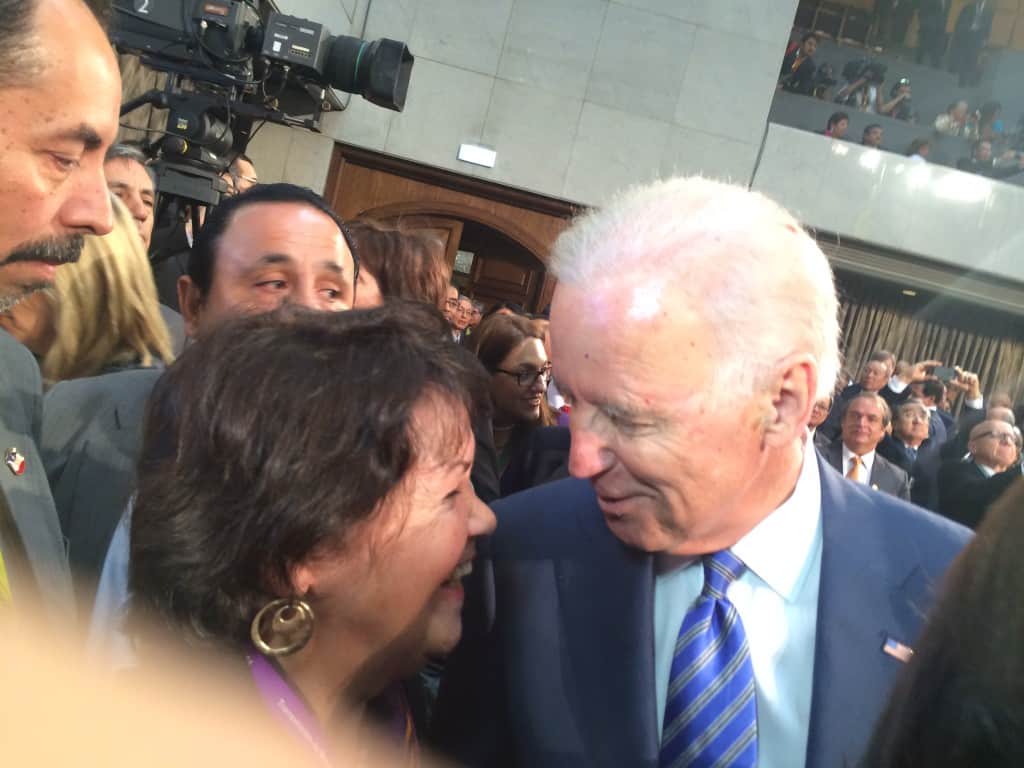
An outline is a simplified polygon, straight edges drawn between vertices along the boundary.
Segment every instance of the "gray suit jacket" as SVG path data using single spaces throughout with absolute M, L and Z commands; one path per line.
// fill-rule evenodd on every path
M 880 455 L 876 451 L 869 480 L 869 485 L 878 490 L 888 493 L 906 501 L 910 501 L 910 482 L 908 474 L 900 468 Z M 842 449 L 843 447 L 842 438 L 838 438 L 829 445 L 827 450 L 822 452 L 824 457 L 832 467 L 843 473 Z
M 0 550 L 8 553 L 8 574 L 13 598 L 17 603 L 19 592 L 27 596 L 37 590 L 46 611 L 52 618 L 65 621 L 73 618 L 74 604 L 65 543 L 37 443 L 40 428 L 42 393 L 40 371 L 31 353 L 6 332 L 0 331 L 0 464 L 0 489 L 10 509 L 14 530 L 0 542 Z M 28 564 L 24 571 L 15 566 L 15 555 L 22 552 Z M 15 474 L 20 463 L 14 456 L 8 463 L 8 455 L 12 450 L 24 460 L 23 473 Z
M 111 536 L 135 487 L 136 465 L 141 448 L 142 427 L 147 399 L 155 383 L 162 373 L 162 369 L 130 369 L 92 377 L 61 382 L 48 392 L 44 400 L 41 449 L 63 530 L 69 541 L 69 557 L 80 598 L 90 606 Z

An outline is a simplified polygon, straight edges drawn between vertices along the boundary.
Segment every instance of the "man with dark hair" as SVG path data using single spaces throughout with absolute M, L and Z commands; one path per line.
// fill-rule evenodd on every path
M 845 403 L 842 418 L 842 433 L 840 439 L 834 441 L 824 453 L 825 459 L 848 479 L 891 494 L 905 500 L 910 500 L 910 485 L 907 473 L 878 454 L 876 449 L 891 422 L 891 412 L 885 400 L 876 393 L 862 392 Z
M 176 202 L 160 220 L 155 244 L 151 250 L 154 275 L 160 300 L 165 305 L 179 311 L 178 280 L 185 273 L 190 251 L 196 236 L 192 228 L 191 209 L 186 205 L 183 210 Z M 248 190 L 259 182 L 253 161 L 242 152 L 220 176 L 227 186 L 221 197 L 226 199 Z M 206 206 L 198 206 L 200 226 L 205 221 Z
M 928 436 L 938 445 L 944 444 L 948 440 L 947 426 L 938 413 L 938 405 L 944 401 L 945 395 L 945 385 L 935 377 L 912 383 L 910 388 L 915 398 L 921 401 L 929 413 L 929 431 Z
M 877 124 L 869 124 L 863 131 L 861 144 L 864 146 L 878 149 L 881 148 L 883 137 L 883 129 L 881 125 Z
M 784 58 L 781 69 L 779 83 L 783 90 L 795 93 L 809 95 L 813 87 L 815 68 L 813 57 L 817 47 L 817 36 L 813 33 L 808 33 L 802 37 L 799 46 L 793 45 Z
M 104 164 L 104 171 L 109 190 L 123 202 L 137 224 L 140 236 L 147 251 L 152 237 L 154 222 L 153 218 L 156 192 L 156 179 L 155 174 L 142 150 L 132 144 L 114 144 L 107 152 Z
M 877 453 L 907 473 L 911 480 L 911 500 L 918 505 L 934 511 L 938 507 L 937 484 L 937 474 L 941 463 L 940 444 L 929 436 L 930 414 L 926 406 L 919 399 L 910 399 L 900 404 L 895 411 L 892 435 L 884 435 L 877 449 Z
M 993 24 L 995 0 L 969 0 L 960 10 L 955 24 L 949 48 L 949 70 L 959 75 L 959 87 L 971 87 L 977 85 L 980 75 L 979 56 L 990 38 Z
M 108 189 L 123 202 L 136 222 L 144 247 L 148 251 L 151 242 L 154 224 L 154 209 L 156 194 L 156 176 L 145 155 L 140 148 L 132 144 L 121 143 L 111 146 L 106 155 L 104 168 Z M 183 321 L 180 314 L 164 304 L 160 304 L 160 311 L 171 335 L 174 353 L 179 354 L 183 348 L 185 337 Z
M 468 337 L 466 331 L 470 324 L 472 317 L 473 306 L 472 301 L 468 296 L 463 295 L 459 295 L 457 307 L 453 312 L 451 322 L 453 329 L 453 337 L 457 343 L 465 343 Z
M 82 0 L 0 0 L 0 101 L 5 106 L 0 118 L 0 311 L 29 294 L 52 283 L 56 267 L 78 259 L 83 234 L 105 234 L 112 229 L 112 210 L 103 175 L 103 155 L 116 136 L 121 92 L 119 68 L 104 31 Z M 4 451 L 0 475 L 0 602 L 34 603 L 58 618 L 71 618 L 73 603 L 67 559 L 58 519 L 37 448 L 42 392 L 39 370 L 29 351 L 0 331 L 0 450 Z
M 209 213 L 189 255 L 187 273 L 178 280 L 178 296 L 188 335 L 195 336 L 203 323 L 220 316 L 237 314 L 238 305 L 250 311 L 264 311 L 287 301 L 325 310 L 351 309 L 354 298 L 357 262 L 343 221 L 320 196 L 309 190 L 289 184 L 256 185 L 244 193 L 225 199 Z
M 839 111 L 834 113 L 829 117 L 824 134 L 825 136 L 836 139 L 844 139 L 849 123 L 849 117 L 847 113 Z
M 270 310 L 287 303 L 328 311 L 348 310 L 354 299 L 357 263 L 349 246 L 345 226 L 334 211 L 314 192 L 287 183 L 252 187 L 248 192 L 228 199 L 211 211 L 196 240 L 186 275 L 179 280 L 188 337 L 195 338 L 227 317 Z M 133 370 L 62 382 L 47 394 L 43 416 L 42 449 L 75 573 L 85 599 L 90 597 L 111 537 L 133 488 L 146 401 L 160 370 Z
M 946 51 L 947 41 L 947 22 L 950 11 L 952 0 L 918 0 L 918 13 L 919 21 L 918 44 L 916 56 L 916 62 L 920 64 L 924 63 L 926 58 L 932 67 L 940 68 Z

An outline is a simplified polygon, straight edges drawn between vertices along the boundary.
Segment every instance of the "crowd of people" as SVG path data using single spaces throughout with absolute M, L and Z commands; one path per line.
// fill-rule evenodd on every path
M 548 267 L 559 282 L 550 306 L 538 314 L 458 288 L 441 242 L 422 232 L 368 220 L 346 221 L 317 193 L 288 183 L 262 183 L 244 155 L 226 169 L 222 202 L 154 235 L 158 178 L 139 149 L 116 143 L 121 80 L 101 19 L 83 0 L 0 2 L 0 267 L 0 616 L 38 610 L 63 637 L 81 623 L 90 666 L 135 682 L 160 672 L 169 651 L 197 681 L 214 668 L 261 708 L 257 727 L 282 735 L 316 764 L 345 765 L 339 733 L 361 745 L 372 727 L 404 765 L 429 765 L 432 751 L 467 766 L 1011 766 L 1024 758 L 1014 715 L 1022 706 L 1019 645 L 966 633 L 996 610 L 1010 640 L 1021 612 L 1008 604 L 1018 567 L 1021 435 L 1009 393 L 989 392 L 972 372 L 876 352 L 855 384 L 841 373 L 837 291 L 823 251 L 788 212 L 758 193 L 695 176 L 638 185 L 574 221 L 554 244 Z M 158 283 L 176 268 L 173 310 Z M 93 716 L 100 720 L 113 689 L 100 685 Z M 132 745 L 136 765 L 165 744 Z
M 838 77 L 829 62 L 815 63 L 819 42 L 819 33 L 808 32 L 788 47 L 779 75 L 779 89 L 837 103 L 846 109 L 887 117 L 912 124 L 930 124 L 933 134 L 922 136 L 897 150 L 918 162 L 927 162 L 933 137 L 957 137 L 970 141 L 970 154 L 958 160 L 957 169 L 993 178 L 1005 178 L 1024 172 L 1024 155 L 1021 151 L 1022 136 L 1004 123 L 1001 102 L 990 100 L 973 108 L 964 100 L 953 101 L 945 112 L 933 118 L 919 115 L 912 104 L 912 85 L 909 77 L 898 77 L 890 87 L 886 85 L 887 66 L 878 60 L 858 54 L 846 61 Z M 927 60 L 935 67 L 941 67 L 949 47 L 949 67 L 959 74 L 961 87 L 975 86 L 980 76 L 979 55 L 991 33 L 993 3 L 988 0 L 973 0 L 961 9 L 951 41 L 946 33 L 946 23 L 951 11 L 949 0 L 933 0 L 917 3 L 906 0 L 881 0 L 875 4 L 874 37 L 878 45 L 888 47 L 906 36 L 907 26 L 916 10 L 920 20 L 919 42 L 916 55 L 918 65 Z M 839 110 L 830 117 L 822 134 L 843 140 L 850 115 Z M 884 128 L 875 122 L 864 129 L 861 142 L 864 146 L 882 148 Z

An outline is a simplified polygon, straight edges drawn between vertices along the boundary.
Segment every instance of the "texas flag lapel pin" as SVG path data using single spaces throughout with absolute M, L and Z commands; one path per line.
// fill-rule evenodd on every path
M 914 650 L 910 647 L 891 638 L 887 637 L 883 645 L 882 650 L 886 654 L 891 656 L 904 663 L 909 662 L 914 654 Z
M 20 476 L 24 474 L 26 467 L 26 461 L 24 456 L 20 453 L 16 447 L 11 447 L 5 452 L 4 461 L 9 470 L 16 476 Z

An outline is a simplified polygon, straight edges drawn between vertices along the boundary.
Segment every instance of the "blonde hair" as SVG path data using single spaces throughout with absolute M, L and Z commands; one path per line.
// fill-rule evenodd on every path
M 159 309 L 158 297 L 148 258 L 134 221 L 125 206 L 117 198 L 113 198 L 114 230 L 105 236 L 85 236 L 80 260 L 57 270 L 54 286 L 48 294 L 52 319 L 53 341 L 41 361 L 42 376 L 50 382 L 96 375 L 108 366 L 120 364 L 151 366 L 157 362 L 170 363 L 173 359 L 170 335 Z

